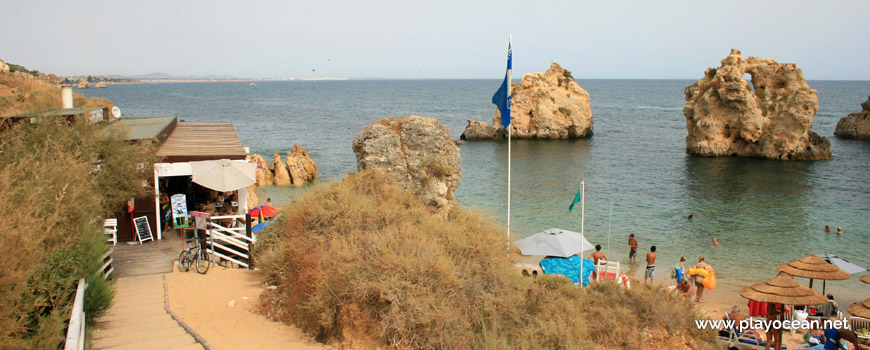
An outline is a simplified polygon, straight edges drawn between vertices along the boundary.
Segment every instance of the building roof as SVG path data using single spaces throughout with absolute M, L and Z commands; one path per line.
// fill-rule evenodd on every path
M 245 159 L 247 154 L 233 124 L 229 122 L 179 122 L 174 130 L 159 148 L 157 154 L 165 158 L 165 162 L 180 162 L 223 159 Z
M 157 117 L 146 117 L 126 118 L 120 119 L 111 124 L 110 128 L 125 128 L 128 132 L 127 141 L 140 141 L 149 140 L 158 144 L 165 141 L 176 127 L 177 123 L 177 116 L 159 116 Z

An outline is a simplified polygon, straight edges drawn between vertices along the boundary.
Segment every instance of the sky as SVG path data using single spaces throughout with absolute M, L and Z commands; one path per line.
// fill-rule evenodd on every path
M 757 56 L 797 64 L 810 80 L 870 80 L 870 47 L 867 43 L 870 0 L 823 1 L 781 0 L 729 1 L 606 1 L 510 0 L 501 1 L 451 0 L 426 1 L 400 0 L 339 1 L 335 0 L 304 1 L 152 0 L 13 1 L 0 0 L 0 59 L 44 72 L 62 75 L 141 75 L 158 72 L 176 75 L 227 75 L 249 78 L 312 78 L 501 79 L 504 75 L 508 36 L 512 34 L 514 79 L 524 74 L 545 71 L 553 60 L 572 71 L 576 79 L 700 79 L 707 67 L 718 67 L 733 47 L 742 51 L 744 57 Z

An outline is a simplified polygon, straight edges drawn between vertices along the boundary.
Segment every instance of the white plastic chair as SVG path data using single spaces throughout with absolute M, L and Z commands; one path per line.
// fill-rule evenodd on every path
M 113 245 L 117 245 L 117 221 L 116 217 L 111 219 L 106 219 L 104 222 L 103 233 L 107 235 L 107 242 L 111 242 Z
M 620 263 L 617 261 L 608 261 L 600 260 L 598 266 L 596 264 L 597 276 L 596 280 L 609 279 L 616 281 L 620 275 Z M 612 277 L 608 277 L 609 274 Z

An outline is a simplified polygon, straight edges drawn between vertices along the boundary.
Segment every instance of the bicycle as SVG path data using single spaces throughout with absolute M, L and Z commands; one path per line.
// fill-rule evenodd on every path
M 190 270 L 190 266 L 194 265 L 197 272 L 201 274 L 206 274 L 211 264 L 211 260 L 207 250 L 203 250 L 202 246 L 206 239 L 195 238 L 197 244 L 185 250 L 182 250 L 179 256 L 178 262 L 179 270 L 186 272 Z

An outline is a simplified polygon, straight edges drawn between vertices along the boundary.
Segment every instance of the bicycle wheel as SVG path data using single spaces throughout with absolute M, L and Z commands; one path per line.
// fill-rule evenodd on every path
M 189 271 L 190 265 L 190 256 L 188 251 L 187 250 L 183 250 L 179 255 L 178 261 L 178 265 L 179 271 L 185 272 Z
M 203 250 L 199 250 L 196 255 L 195 261 L 196 267 L 197 272 L 201 274 L 206 274 L 210 266 L 211 262 L 208 255 L 207 251 Z

